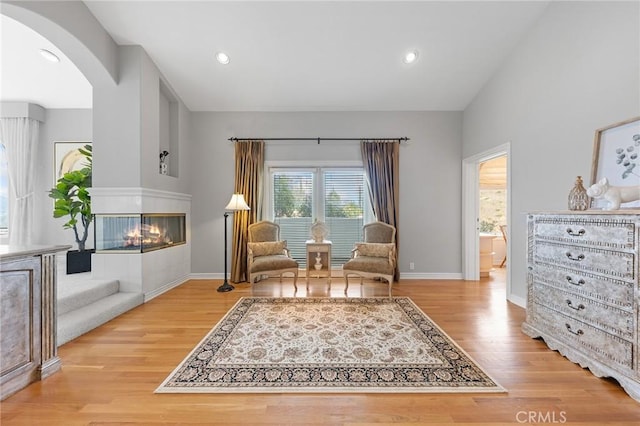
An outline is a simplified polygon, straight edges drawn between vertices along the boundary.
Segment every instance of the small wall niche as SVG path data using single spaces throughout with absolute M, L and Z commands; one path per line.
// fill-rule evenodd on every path
M 158 173 L 174 177 L 179 177 L 179 106 L 177 98 L 167 84 L 161 78 L 159 81 L 159 132 Z M 169 153 L 161 160 L 166 164 L 161 166 L 160 155 L 165 152 Z

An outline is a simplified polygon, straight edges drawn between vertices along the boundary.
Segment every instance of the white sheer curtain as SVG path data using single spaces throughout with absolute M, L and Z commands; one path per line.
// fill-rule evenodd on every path
M 0 139 L 4 145 L 7 158 L 9 181 L 13 196 L 10 200 L 10 215 L 9 238 L 9 245 L 27 245 L 32 244 L 32 236 L 34 212 L 35 151 L 37 146 L 39 131 L 39 121 L 28 118 L 0 118 Z

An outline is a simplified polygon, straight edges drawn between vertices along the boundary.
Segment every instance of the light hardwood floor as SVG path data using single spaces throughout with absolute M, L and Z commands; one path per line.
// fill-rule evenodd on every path
M 1 425 L 100 425 L 129 424 L 319 425 L 444 424 L 472 424 L 527 423 L 640 425 L 640 404 L 627 396 L 614 380 L 598 378 L 549 349 L 542 341 L 530 339 L 519 330 L 525 314 L 523 309 L 506 301 L 504 286 L 498 275 L 477 282 L 428 280 L 404 280 L 394 285 L 394 296 L 408 296 L 436 322 L 509 393 L 498 394 L 153 394 L 154 390 L 241 296 L 293 296 L 291 278 L 285 278 L 282 286 L 275 279 L 253 285 L 240 284 L 230 293 L 216 293 L 220 280 L 194 280 L 168 292 L 61 347 L 62 370 L 44 381 L 33 384 L 1 403 Z M 365 282 L 364 287 L 350 285 L 349 297 L 385 296 L 388 288 L 383 283 Z M 329 297 L 323 280 L 312 280 L 308 294 L 302 278 L 296 296 Z M 344 286 L 342 280 L 334 279 L 330 296 L 342 298 Z

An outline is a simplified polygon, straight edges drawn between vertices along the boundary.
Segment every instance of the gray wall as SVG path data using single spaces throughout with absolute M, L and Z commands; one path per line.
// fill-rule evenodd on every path
M 568 194 L 577 175 L 583 176 L 586 184 L 590 184 L 591 167 L 594 133 L 598 128 L 640 115 L 640 41 L 638 25 L 639 2 L 552 2 L 538 23 L 519 45 L 511 56 L 464 112 L 464 135 L 463 158 L 469 157 L 511 140 L 511 240 L 512 294 L 518 298 L 526 298 L 526 212 L 539 210 L 566 210 Z
M 189 117 L 190 113 L 166 80 L 164 82 L 165 89 L 171 93 L 173 99 L 178 105 L 178 123 L 171 123 L 171 126 L 178 124 L 177 153 L 174 149 L 170 150 L 171 171 L 179 171 L 175 176 L 161 175 L 159 171 L 160 133 L 163 129 L 169 130 L 169 126 L 165 126 L 161 121 L 160 112 L 160 88 L 162 75 L 148 54 L 142 50 L 141 96 L 142 115 L 141 120 L 140 150 L 141 158 L 141 187 L 181 193 L 190 193 L 189 183 L 189 153 L 190 149 L 189 124 Z M 179 162 L 176 168 L 175 162 Z
M 94 187 L 140 187 L 180 193 L 189 193 L 189 153 L 190 149 L 189 124 L 189 112 L 177 95 L 179 122 L 178 127 L 179 153 L 174 152 L 172 160 L 178 160 L 180 173 L 176 176 L 159 175 L 160 133 L 161 129 L 160 116 L 160 84 L 161 74 L 147 53 L 140 46 L 119 46 L 120 78 L 118 85 L 104 84 L 94 88 L 93 128 L 94 142 Z
M 36 172 L 34 207 L 35 211 L 34 222 L 34 244 L 66 244 L 73 245 L 72 249 L 77 249 L 73 231 L 63 229 L 62 225 L 66 220 L 53 218 L 53 199 L 48 197 L 48 192 L 55 184 L 53 166 L 54 168 L 54 142 L 83 142 L 92 141 L 92 111 L 88 109 L 48 109 L 46 113 L 46 121 L 40 124 L 39 146 L 36 162 Z M 93 235 L 90 233 L 87 243 L 87 248 L 93 248 Z
M 409 262 L 415 262 L 415 275 L 440 274 L 461 274 L 461 245 L 460 241 L 462 112 L 343 112 L 309 113 L 232 113 L 198 112 L 191 114 L 192 159 L 190 163 L 192 204 L 192 273 L 223 273 L 224 208 L 234 189 L 234 148 L 228 137 L 391 137 L 408 136 L 412 143 L 401 146 L 400 163 L 400 271 L 407 274 Z M 361 160 L 358 142 L 324 142 L 319 146 L 314 142 L 267 142 L 266 161 L 294 160 L 303 161 Z

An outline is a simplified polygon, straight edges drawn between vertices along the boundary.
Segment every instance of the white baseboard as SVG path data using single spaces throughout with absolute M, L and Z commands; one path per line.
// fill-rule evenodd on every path
M 522 297 L 511 294 L 507 298 L 507 300 L 521 307 L 526 309 L 526 299 Z
M 462 273 L 402 273 L 401 271 L 400 279 L 406 279 L 410 280 L 415 279 L 428 279 L 451 280 L 459 280 L 463 279 Z
M 189 279 L 195 279 L 193 280 L 204 279 L 208 279 L 206 280 L 213 279 L 224 279 L 224 274 L 222 273 L 192 273 L 189 275 Z
M 462 273 L 401 273 L 400 278 L 403 279 L 430 279 L 453 280 L 462 280 Z M 191 273 L 188 279 L 224 279 L 224 274 L 220 273 Z M 334 269 L 332 272 L 332 277 L 342 277 L 342 271 Z M 305 277 L 305 271 L 301 270 L 299 274 L 299 279 Z
M 400 279 L 411 280 L 462 280 L 462 273 L 458 272 L 439 272 L 435 273 L 413 272 L 400 272 Z M 220 280 L 224 279 L 224 274 L 218 273 L 195 273 L 189 274 L 189 279 L 194 280 Z M 332 269 L 331 277 L 342 277 L 342 270 L 337 271 Z M 301 271 L 298 275 L 298 279 L 305 277 L 305 271 Z M 338 273 L 334 273 L 332 272 L 340 272 Z
M 145 303 L 158 296 L 184 283 L 190 279 L 189 275 L 188 275 L 173 281 L 163 286 L 148 293 L 144 294 L 144 303 Z

